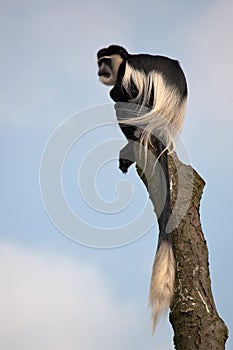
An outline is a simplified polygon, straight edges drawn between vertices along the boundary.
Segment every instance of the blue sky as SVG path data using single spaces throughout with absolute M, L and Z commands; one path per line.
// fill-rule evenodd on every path
M 98 83 L 96 61 L 96 51 L 106 45 L 116 43 L 123 45 L 132 53 L 144 52 L 165 55 L 179 59 L 188 79 L 189 92 L 188 109 L 182 136 L 192 165 L 206 181 L 201 207 L 202 224 L 209 249 L 213 293 L 218 310 L 231 332 L 233 325 L 233 282 L 231 269 L 233 265 L 232 244 L 233 246 L 231 211 L 232 188 L 231 184 L 232 164 L 232 90 L 231 83 L 233 76 L 232 19 L 233 5 L 230 0 L 206 1 L 145 1 L 139 4 L 132 1 L 112 3 L 105 1 L 19 1 L 1 1 L 0 21 L 1 69 L 0 94 L 1 98 L 0 111 L 2 166 L 0 253 L 0 275 L 2 283 L 0 302 L 0 347 L 7 350 L 22 349 L 66 350 L 83 349 L 154 349 L 163 350 L 172 349 L 172 332 L 166 319 L 160 326 L 155 336 L 151 338 L 150 325 L 150 315 L 147 308 L 149 284 L 158 231 L 156 224 L 135 242 L 122 247 L 107 250 L 90 248 L 76 243 L 65 236 L 53 225 L 44 208 L 40 192 L 39 175 L 42 154 L 54 130 L 72 115 L 80 116 L 79 112 L 94 106 L 93 119 L 103 122 L 99 105 L 111 103 L 107 88 Z M 64 162 L 63 189 L 70 206 L 83 220 L 100 227 L 112 227 L 124 225 L 143 209 L 147 201 L 147 196 L 133 168 L 125 178 L 117 169 L 116 148 L 112 159 L 96 175 L 97 190 L 105 201 L 118 201 L 116 191 L 118 183 L 128 182 L 120 193 L 123 197 L 129 194 L 130 203 L 127 208 L 114 215 L 91 209 L 78 188 L 77 174 L 83 155 L 93 147 L 112 139 L 124 138 L 116 127 L 106 127 L 82 138 L 73 145 Z M 233 341 L 228 339 L 227 350 L 233 350 Z M 87 177 L 86 194 L 93 177 Z M 153 215 L 152 208 L 148 208 L 148 215 Z M 148 229 L 146 221 L 142 234 Z M 129 189 L 132 184 L 132 199 Z M 91 199 L 96 197 L 89 193 Z

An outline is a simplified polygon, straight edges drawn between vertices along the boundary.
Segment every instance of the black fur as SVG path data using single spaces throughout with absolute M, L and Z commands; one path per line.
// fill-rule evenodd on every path
M 104 48 L 98 51 L 97 53 L 97 57 L 98 61 L 101 57 L 108 56 L 110 56 L 115 54 L 119 54 L 123 59 L 127 59 L 129 54 L 128 53 L 123 47 L 116 45 L 112 45 L 107 48 Z
M 183 72 L 178 61 L 164 56 L 151 55 L 145 54 L 140 54 L 136 55 L 131 55 L 128 60 L 131 67 L 137 70 L 142 71 L 147 75 L 152 71 L 154 71 L 162 74 L 165 81 L 168 85 L 175 87 L 183 98 L 187 98 L 187 86 L 185 77 Z

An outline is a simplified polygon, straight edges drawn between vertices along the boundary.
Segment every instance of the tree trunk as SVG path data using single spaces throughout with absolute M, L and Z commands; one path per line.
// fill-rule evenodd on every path
M 173 299 L 170 312 L 170 319 L 174 332 L 174 341 L 175 349 L 180 350 L 223 350 L 228 336 L 228 330 L 222 319 L 218 316 L 211 289 L 207 245 L 201 227 L 199 210 L 202 193 L 205 184 L 203 180 L 191 166 L 187 166 L 180 162 L 174 152 L 169 158 L 169 169 L 171 189 L 172 209 L 172 229 L 171 233 L 172 237 L 173 249 L 176 265 L 176 274 Z M 156 161 L 156 151 L 152 148 L 149 149 L 146 162 L 136 143 L 135 143 L 134 150 L 137 166 L 137 171 L 146 186 L 157 217 L 160 215 L 162 208 L 159 175 L 159 167 L 154 165 Z

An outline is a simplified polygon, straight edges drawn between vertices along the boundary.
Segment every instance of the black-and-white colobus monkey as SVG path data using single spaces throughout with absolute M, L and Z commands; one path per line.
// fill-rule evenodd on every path
M 113 87 L 110 92 L 110 96 L 116 103 L 115 107 L 118 121 L 123 132 L 128 140 L 128 144 L 120 151 L 120 169 L 125 173 L 134 161 L 133 144 L 136 141 L 144 144 L 147 150 L 149 144 L 155 147 L 159 155 L 158 160 L 163 170 L 166 179 L 165 183 L 161 179 L 161 186 L 166 198 L 164 207 L 158 220 L 159 228 L 159 240 L 153 268 L 150 291 L 150 303 L 152 310 L 154 328 L 162 311 L 169 308 L 173 294 L 175 271 L 174 257 L 172 249 L 171 235 L 167 230 L 167 225 L 171 214 L 170 191 L 170 184 L 168 166 L 168 152 L 172 152 L 175 146 L 174 139 L 177 133 L 181 130 L 185 114 L 187 97 L 187 86 L 185 76 L 178 61 L 166 57 L 143 54 L 130 54 L 122 47 L 115 44 L 97 51 L 98 69 L 99 78 L 102 83 Z M 122 107 L 122 102 L 131 103 L 129 108 Z M 139 108 L 133 106 L 141 106 Z

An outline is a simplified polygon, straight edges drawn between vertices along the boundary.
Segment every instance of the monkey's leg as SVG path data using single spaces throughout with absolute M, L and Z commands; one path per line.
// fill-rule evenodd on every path
M 169 173 L 168 162 L 168 156 L 167 151 L 168 150 L 164 151 L 165 147 L 161 141 L 157 139 L 155 143 L 158 153 L 159 160 L 158 158 L 158 160 L 162 168 L 160 173 L 161 195 L 161 203 L 165 203 L 160 216 L 158 219 L 159 228 L 161 237 L 163 239 L 169 240 L 170 235 L 169 234 L 167 225 L 169 220 L 171 216 L 171 204 L 170 183 Z
M 135 158 L 134 154 L 133 143 L 137 141 L 137 137 L 135 136 L 135 132 L 136 128 L 137 127 L 120 123 L 119 124 L 119 125 L 122 131 L 126 137 L 128 141 L 128 144 L 120 151 L 119 160 L 119 167 L 122 172 L 125 173 L 127 172 L 129 167 L 135 162 Z
M 120 151 L 119 160 L 119 167 L 122 172 L 125 173 L 127 172 L 129 167 L 135 162 L 135 159 L 133 147 L 133 141 L 138 141 L 138 137 L 135 136 L 136 126 L 125 124 L 124 121 L 126 119 L 130 119 L 131 114 L 135 118 L 135 113 L 134 109 L 131 104 L 126 104 L 127 100 L 125 96 L 122 96 L 122 91 L 120 86 L 118 93 L 121 92 L 120 97 L 122 102 L 116 102 L 114 107 L 115 107 L 117 119 L 120 127 L 123 133 L 126 137 L 129 143 Z M 119 96 L 113 96 L 114 88 L 110 94 L 114 101 L 118 101 Z

